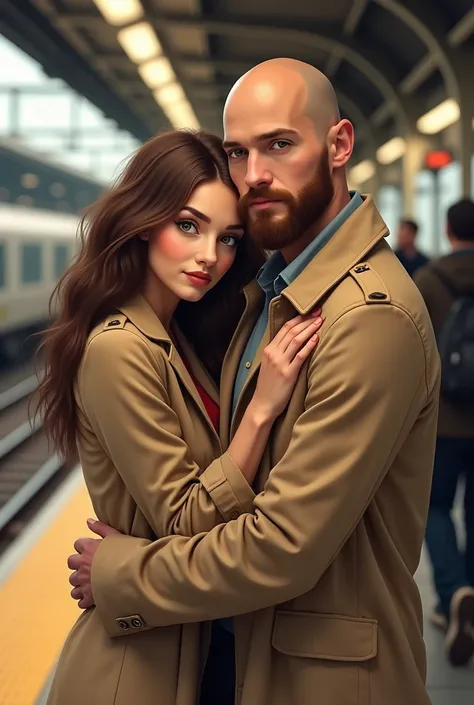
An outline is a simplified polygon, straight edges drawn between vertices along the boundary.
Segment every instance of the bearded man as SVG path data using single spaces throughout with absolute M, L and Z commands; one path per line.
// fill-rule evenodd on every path
M 346 167 L 353 150 L 354 131 L 350 122 L 340 117 L 334 90 L 327 78 L 312 66 L 286 58 L 262 63 L 243 76 L 232 89 L 224 109 L 225 147 L 249 237 L 274 253 L 245 293 L 247 306 L 224 363 L 221 393 L 221 438 L 225 450 L 253 393 L 264 348 L 289 318 L 321 306 L 325 320 L 318 348 L 304 367 L 287 408 L 274 426 L 254 486 L 254 512 L 242 514 L 197 537 L 173 536 L 152 542 L 116 533 L 96 521 L 95 530 L 106 539 L 82 539 L 75 544 L 79 554 L 71 558 L 73 594 L 84 608 L 94 605 L 110 637 L 176 624 L 215 620 L 202 683 L 201 704 L 276 705 L 428 705 L 420 597 L 413 577 L 420 558 L 429 501 L 437 422 L 440 368 L 431 322 L 419 292 L 384 239 L 388 233 L 371 197 L 347 190 Z M 225 518 L 227 498 L 222 497 L 222 513 Z

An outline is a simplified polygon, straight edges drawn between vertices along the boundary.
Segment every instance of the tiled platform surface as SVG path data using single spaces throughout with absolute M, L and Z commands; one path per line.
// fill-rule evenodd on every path
M 425 637 L 428 659 L 428 688 L 432 705 L 474 705 L 474 660 L 468 668 L 458 669 L 451 668 L 444 657 L 444 639 L 442 634 L 429 623 L 427 618 L 434 604 L 434 597 L 431 585 L 430 569 L 426 555 L 424 553 L 417 575 L 417 580 L 422 595 L 425 615 Z M 35 705 L 45 705 L 48 688 L 47 684 Z M 456 518 L 459 523 L 459 503 L 456 513 Z

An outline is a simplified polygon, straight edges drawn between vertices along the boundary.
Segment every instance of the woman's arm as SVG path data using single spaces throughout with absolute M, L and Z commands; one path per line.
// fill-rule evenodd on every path
M 267 386 L 261 386 L 255 403 L 251 404 L 229 449 L 202 471 L 193 460 L 183 437 L 178 417 L 171 407 L 165 383 L 166 376 L 165 361 L 153 351 L 146 341 L 132 331 L 119 329 L 98 334 L 88 345 L 78 379 L 78 394 L 80 405 L 101 445 L 111 460 L 131 495 L 157 536 L 176 534 L 191 536 L 210 529 L 219 524 L 243 513 L 252 511 L 254 494 L 249 484 L 255 474 L 272 424 L 271 409 L 275 410 L 275 396 L 267 395 Z M 273 361 L 283 360 L 273 352 Z M 269 383 L 271 375 L 267 373 L 263 378 Z M 288 344 L 285 361 L 290 353 Z M 239 470 L 244 467 L 245 476 Z

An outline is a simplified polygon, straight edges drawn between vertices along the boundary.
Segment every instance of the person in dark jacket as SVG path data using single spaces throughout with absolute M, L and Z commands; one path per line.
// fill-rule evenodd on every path
M 426 537 L 427 548 L 433 565 L 434 582 L 439 602 L 431 618 L 432 622 L 447 631 L 446 642 L 448 657 L 453 665 L 463 665 L 469 662 L 474 654 L 474 403 L 460 406 L 441 397 L 434 473 Z M 447 235 L 452 248 L 451 253 L 419 269 L 414 278 L 424 298 L 437 336 L 447 318 L 457 293 L 474 295 L 474 201 L 464 199 L 449 208 L 447 216 Z M 460 549 L 451 515 L 457 489 L 461 478 L 465 479 L 464 516 L 466 540 L 464 551 Z
M 418 269 L 427 264 L 429 260 L 425 255 L 416 248 L 416 240 L 419 227 L 415 221 L 408 219 L 404 219 L 400 221 L 398 233 L 398 244 L 395 252 L 398 258 L 405 268 L 408 273 L 412 278 Z

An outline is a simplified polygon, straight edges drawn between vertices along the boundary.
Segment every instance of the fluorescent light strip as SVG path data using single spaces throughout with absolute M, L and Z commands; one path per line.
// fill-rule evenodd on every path
M 171 83 L 161 88 L 154 92 L 155 99 L 162 107 L 166 106 L 183 101 L 186 99 L 184 92 L 180 84 L 175 82 L 176 83 Z
M 98 9 L 107 21 L 111 24 L 117 26 L 128 24 L 135 22 L 141 18 L 143 14 L 143 9 L 139 0 L 93 0 Z
M 406 148 L 405 140 L 401 137 L 396 137 L 391 139 L 377 149 L 376 156 L 379 163 L 387 165 L 395 161 L 404 155 Z
M 436 134 L 458 121 L 460 117 L 460 109 L 458 103 L 452 99 L 447 99 L 431 110 L 422 116 L 417 121 L 417 127 L 419 131 L 425 134 Z
M 138 70 L 142 79 L 149 88 L 154 89 L 160 88 L 169 83 L 173 83 L 176 81 L 176 77 L 169 61 L 165 56 L 163 56 L 141 64 L 138 68 Z
M 375 166 L 373 162 L 369 160 L 364 160 L 358 164 L 350 170 L 350 176 L 351 180 L 358 184 L 362 184 L 370 179 L 374 176 L 375 172 Z
M 175 73 L 167 57 L 163 55 L 162 47 L 152 26 L 146 20 L 131 25 L 143 16 L 143 9 L 139 0 L 93 0 L 104 17 L 110 24 L 118 26 L 126 24 L 130 25 L 120 30 L 117 34 L 117 39 L 130 60 L 137 64 L 139 73 L 145 84 L 152 89 L 155 99 L 165 113 L 175 129 L 186 128 L 199 128 L 199 123 L 191 105 L 187 99 L 181 85 L 177 82 Z
M 118 40 L 124 50 L 133 62 L 139 64 L 163 54 L 161 45 L 153 29 L 149 23 L 145 22 L 141 22 L 120 30 L 117 35 Z

